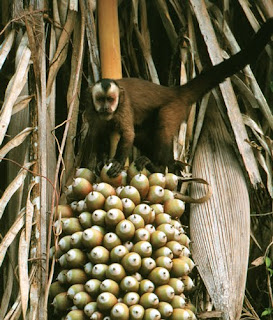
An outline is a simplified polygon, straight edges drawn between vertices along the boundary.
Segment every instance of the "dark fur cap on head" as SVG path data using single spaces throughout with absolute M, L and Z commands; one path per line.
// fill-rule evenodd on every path
M 100 80 L 95 83 L 101 83 L 101 87 L 106 91 L 108 91 L 109 87 L 110 89 L 111 83 L 113 83 L 118 87 L 119 87 L 118 83 L 114 80 L 112 79 L 104 78 Z

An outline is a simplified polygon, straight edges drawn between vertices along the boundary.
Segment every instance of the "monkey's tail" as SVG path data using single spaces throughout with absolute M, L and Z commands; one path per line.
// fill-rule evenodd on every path
M 190 81 L 182 87 L 184 98 L 185 94 L 188 99 L 187 103 L 191 104 L 195 102 L 201 98 L 201 97 L 227 78 L 237 72 L 243 68 L 247 65 L 255 61 L 265 46 L 269 41 L 273 33 L 273 18 L 269 18 L 262 26 L 259 30 L 250 41 L 246 47 L 228 59 L 204 71 L 198 76 Z

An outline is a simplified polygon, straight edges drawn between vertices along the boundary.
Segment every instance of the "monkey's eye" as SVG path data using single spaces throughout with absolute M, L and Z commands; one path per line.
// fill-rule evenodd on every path
M 105 98 L 106 97 L 100 96 L 95 98 L 97 99 L 96 100 L 99 102 L 104 102 Z
M 108 96 L 107 99 L 108 102 L 113 102 L 114 100 L 114 98 L 110 96 Z

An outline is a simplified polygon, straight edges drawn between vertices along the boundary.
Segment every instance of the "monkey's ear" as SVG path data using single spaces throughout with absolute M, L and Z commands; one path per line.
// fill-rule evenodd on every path
M 119 87 L 119 104 L 123 104 L 124 103 L 125 95 L 125 91 L 123 87 Z

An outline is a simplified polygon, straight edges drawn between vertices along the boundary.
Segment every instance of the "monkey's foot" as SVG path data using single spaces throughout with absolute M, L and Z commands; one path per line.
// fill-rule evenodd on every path
M 145 168 L 149 170 L 149 171 L 153 173 L 153 172 L 157 172 L 157 168 L 156 167 L 152 162 L 150 159 L 145 156 L 139 156 L 135 161 L 135 165 L 138 171 L 142 171 Z
M 180 171 L 184 171 L 184 170 L 186 166 L 191 166 L 187 163 L 183 162 L 179 160 L 174 160 L 173 164 L 170 166 L 169 167 L 169 172 L 170 172 L 180 175 Z
M 108 159 L 108 164 L 112 163 L 112 165 L 108 171 L 107 172 L 108 176 L 112 178 L 114 178 L 118 176 L 120 174 L 124 167 L 125 166 L 118 161 L 114 159 L 110 159 L 109 161 Z

